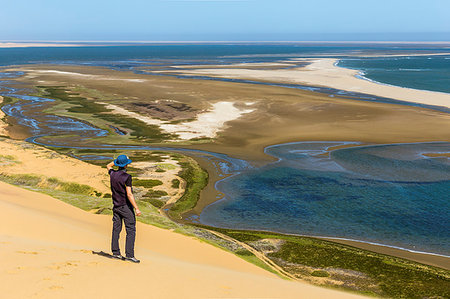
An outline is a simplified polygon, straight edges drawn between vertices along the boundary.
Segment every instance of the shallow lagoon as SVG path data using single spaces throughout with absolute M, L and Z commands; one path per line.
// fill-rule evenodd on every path
M 218 183 L 217 188 L 227 195 L 224 199 L 207 207 L 199 217 L 202 223 L 221 227 L 277 231 L 276 232 L 345 238 L 396 246 L 413 250 L 437 253 L 448 255 L 450 251 L 450 228 L 448 220 L 450 216 L 450 163 L 447 157 L 429 158 L 421 154 L 448 152 L 450 143 L 425 143 L 352 147 L 332 151 L 330 155 L 326 155 L 326 148 L 346 144 L 337 142 L 305 142 L 268 147 L 266 152 L 281 160 L 259 169 L 248 170 Z

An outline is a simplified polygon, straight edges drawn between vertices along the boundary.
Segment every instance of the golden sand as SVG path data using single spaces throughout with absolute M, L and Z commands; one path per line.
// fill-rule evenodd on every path
M 8 139 L 4 139 L 0 141 L 0 155 L 8 157 L 1 166 L 0 173 L 9 175 L 14 174 L 31 174 L 49 178 L 54 177 L 67 182 L 73 182 L 88 185 L 103 193 L 110 192 L 109 185 L 109 178 L 105 169 L 78 160 L 67 156 L 60 155 L 48 149 L 23 141 L 19 141 Z
M 138 298 L 228 298 L 232 297 L 249 298 L 359 298 L 360 296 L 331 290 L 296 282 L 285 281 L 224 251 L 195 239 L 139 223 L 137 227 L 137 241 L 136 254 L 142 260 L 140 265 L 109 259 L 91 254 L 91 250 L 109 250 L 111 223 L 110 216 L 96 215 L 88 213 L 45 195 L 18 188 L 4 183 L 0 183 L 0 255 L 2 259 L 0 293 L 10 298 Z

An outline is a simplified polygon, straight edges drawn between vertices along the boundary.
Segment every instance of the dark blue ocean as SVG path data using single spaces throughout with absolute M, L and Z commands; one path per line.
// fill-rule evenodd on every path
M 198 219 L 205 224 L 226 227 L 267 230 L 290 233 L 345 238 L 390 245 L 415 250 L 450 255 L 450 159 L 446 157 L 431 158 L 422 154 L 450 152 L 450 143 L 446 142 L 429 144 L 384 145 L 379 146 L 351 148 L 332 151 L 330 158 L 322 155 L 327 147 L 339 145 L 335 142 L 300 143 L 268 147 L 267 153 L 279 158 L 278 162 L 256 169 L 246 170 L 217 184 L 217 188 L 226 194 L 224 199 L 206 208 Z M 450 93 L 450 55 L 436 56 L 415 56 L 372 58 L 361 58 L 361 55 L 412 53 L 430 54 L 450 52 L 448 46 L 387 45 L 249 44 L 196 44 L 180 45 L 116 46 L 56 48 L 22 48 L 0 49 L 0 66 L 49 63 L 102 66 L 117 70 L 124 70 L 142 73 L 156 66 L 160 68 L 183 64 L 227 64 L 249 62 L 270 62 L 299 57 L 332 57 L 340 59 L 339 66 L 358 69 L 365 78 L 386 84 Z

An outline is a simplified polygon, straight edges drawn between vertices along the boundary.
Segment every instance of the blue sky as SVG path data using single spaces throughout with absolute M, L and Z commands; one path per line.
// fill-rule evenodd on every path
M 226 40 L 240 41 L 324 40 L 450 40 L 450 0 L 277 0 L 119 0 L 0 0 L 0 40 L 62 40 L 111 41 L 166 41 L 181 40 L 215 41 Z

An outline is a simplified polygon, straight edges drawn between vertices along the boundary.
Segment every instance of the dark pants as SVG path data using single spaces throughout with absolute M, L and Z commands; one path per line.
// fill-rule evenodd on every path
M 136 220 L 134 212 L 129 206 L 126 205 L 122 206 L 113 208 L 113 225 L 111 247 L 113 255 L 120 254 L 119 242 L 119 238 L 122 227 L 122 220 L 125 224 L 126 232 L 126 247 L 125 251 L 127 257 L 134 257 L 134 248 L 136 229 Z

